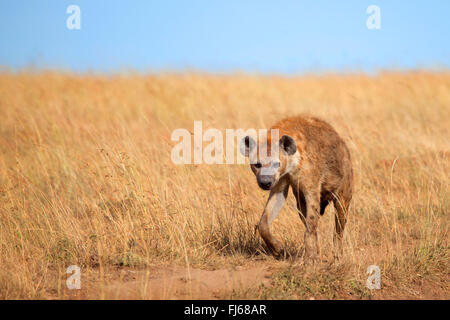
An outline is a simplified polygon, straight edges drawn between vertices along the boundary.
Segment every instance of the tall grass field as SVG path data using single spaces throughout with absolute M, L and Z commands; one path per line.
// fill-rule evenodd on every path
M 23 71 L 0 73 L 0 299 L 372 299 L 450 299 L 449 231 L 450 209 L 450 74 L 446 72 L 382 72 L 376 75 L 352 74 L 291 76 L 234 74 L 216 75 L 196 73 L 140 75 L 82 75 L 60 72 Z M 171 150 L 179 142 L 170 140 L 173 130 L 184 127 L 192 133 L 194 121 L 202 121 L 203 129 L 268 128 L 278 120 L 302 113 L 311 114 L 330 122 L 345 140 L 351 152 L 355 176 L 354 194 L 344 238 L 344 257 L 338 261 L 333 260 L 334 207 L 329 206 L 319 221 L 321 263 L 311 266 L 304 265 L 302 259 L 304 226 L 299 217 L 291 191 L 286 204 L 272 226 L 275 236 L 282 241 L 289 256 L 278 260 L 270 255 L 255 227 L 263 210 L 268 193 L 259 189 L 248 165 L 229 164 L 215 165 L 202 164 L 178 165 L 171 160 Z M 371 290 L 366 285 L 370 265 L 378 266 L 381 273 L 381 288 Z M 80 268 L 81 289 L 69 289 L 67 268 L 73 264 Z

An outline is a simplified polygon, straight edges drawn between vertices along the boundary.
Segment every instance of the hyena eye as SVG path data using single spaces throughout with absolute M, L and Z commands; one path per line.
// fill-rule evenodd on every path
M 260 162 L 257 162 L 257 163 L 253 165 L 257 168 L 261 168 L 262 166 Z
M 280 162 L 274 162 L 273 165 L 274 168 L 279 168 L 280 166 Z

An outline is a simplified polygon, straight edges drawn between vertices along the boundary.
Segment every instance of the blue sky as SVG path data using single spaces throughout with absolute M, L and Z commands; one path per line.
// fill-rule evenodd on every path
M 131 0 L 127 1 L 97 0 L 0 0 L 0 65 L 15 70 L 28 67 L 43 69 L 60 69 L 76 71 L 118 72 L 131 70 L 143 72 L 198 70 L 212 72 L 246 72 L 291 74 L 309 72 L 340 71 L 362 71 L 371 72 L 381 69 L 433 69 L 450 68 L 450 0 L 392 0 L 378 1 L 374 0 L 258 1 L 231 0 L 173 1 Z M 67 8 L 71 3 L 81 8 L 81 30 L 66 29 Z M 381 30 L 368 30 L 366 8 L 372 4 L 381 7 Z

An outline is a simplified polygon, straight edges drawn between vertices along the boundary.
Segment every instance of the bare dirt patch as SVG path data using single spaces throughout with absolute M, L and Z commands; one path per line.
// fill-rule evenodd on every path
M 137 270 L 130 268 L 124 268 L 108 271 L 102 276 L 99 270 L 92 271 L 85 278 L 81 292 L 67 292 L 70 298 L 78 299 L 96 299 L 100 297 L 104 299 L 219 299 L 230 295 L 235 291 L 243 291 L 263 284 L 268 285 L 270 281 L 270 273 L 267 266 L 260 264 L 247 264 L 249 265 L 232 268 L 225 268 L 214 270 L 207 270 L 166 265 L 154 266 L 144 270 Z

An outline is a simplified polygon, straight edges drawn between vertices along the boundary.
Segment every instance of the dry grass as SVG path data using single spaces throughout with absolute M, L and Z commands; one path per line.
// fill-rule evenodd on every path
M 384 73 L 372 78 L 366 75 L 285 77 L 236 75 L 216 76 L 197 74 L 141 76 L 81 76 L 59 73 L 0 74 L 0 298 L 70 298 L 74 295 L 65 289 L 66 267 L 75 263 L 96 280 L 91 285 L 92 297 L 106 298 L 103 288 L 112 273 L 128 269 L 148 271 L 167 264 L 201 269 L 246 268 L 249 262 L 267 266 L 271 274 L 269 284 L 223 292 L 218 298 L 449 298 L 449 247 L 450 73 Z M 266 128 L 280 118 L 302 112 L 312 113 L 329 121 L 347 141 L 352 153 L 355 171 L 355 193 L 345 238 L 345 259 L 338 263 L 331 263 L 333 212 L 331 206 L 319 222 L 324 263 L 316 267 L 303 269 L 300 258 L 278 262 L 267 255 L 259 235 L 253 232 L 268 194 L 257 188 L 249 167 L 242 165 L 174 165 L 170 159 L 172 129 L 181 128 L 192 129 L 194 120 L 203 120 L 203 128 Z M 304 229 L 291 198 L 272 227 L 292 255 L 302 252 Z M 365 288 L 366 270 L 371 263 L 380 266 L 382 273 L 382 290 L 370 291 Z M 86 275 L 83 287 L 90 286 Z M 142 283 L 153 276 L 148 272 Z

